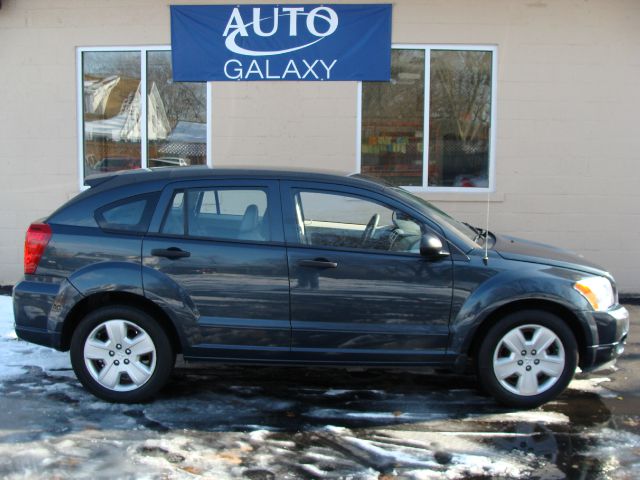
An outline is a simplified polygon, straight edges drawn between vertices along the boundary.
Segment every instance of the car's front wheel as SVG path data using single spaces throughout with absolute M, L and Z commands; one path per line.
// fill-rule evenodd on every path
M 113 306 L 100 308 L 88 314 L 80 323 L 73 334 L 71 342 L 71 361 L 76 375 L 85 388 L 98 397 L 108 401 L 132 403 L 148 400 L 162 388 L 170 376 L 175 360 L 175 355 L 165 331 L 153 318 L 143 311 L 127 306 Z
M 540 310 L 523 310 L 507 315 L 490 328 L 480 346 L 477 359 L 479 380 L 482 387 L 500 402 L 509 406 L 521 408 L 534 408 L 554 398 L 564 390 L 572 379 L 576 369 L 578 352 L 576 340 L 571 330 L 561 318 L 549 312 Z

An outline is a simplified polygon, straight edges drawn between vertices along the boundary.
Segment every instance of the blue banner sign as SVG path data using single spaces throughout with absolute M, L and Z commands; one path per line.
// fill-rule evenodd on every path
M 391 35 L 391 4 L 323 4 L 319 5 L 223 5 L 171 6 L 171 27 L 173 74 L 175 81 L 274 81 L 283 80 L 322 81 L 351 80 L 388 81 L 390 77 Z

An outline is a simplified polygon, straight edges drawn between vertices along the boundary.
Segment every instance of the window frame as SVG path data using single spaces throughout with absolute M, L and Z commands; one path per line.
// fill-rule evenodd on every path
M 85 134 L 84 130 L 84 109 L 83 54 L 87 52 L 138 52 L 140 56 L 140 75 L 141 91 L 146 93 L 140 95 L 141 113 L 141 122 L 144 122 L 144 128 L 140 129 L 141 133 L 140 140 L 141 146 L 140 169 L 148 168 L 148 127 L 147 104 L 147 53 L 151 51 L 171 51 L 171 45 L 149 45 L 145 46 L 100 46 L 76 47 L 76 88 L 77 126 L 77 161 L 79 190 L 83 191 L 89 188 L 85 183 L 84 158 Z M 213 163 L 212 154 L 212 134 L 211 129 L 212 117 L 212 83 L 206 81 L 206 165 L 211 167 Z
M 406 50 L 423 50 L 425 55 L 425 77 L 424 88 L 423 129 L 422 186 L 401 186 L 407 191 L 420 193 L 465 193 L 469 194 L 480 193 L 491 193 L 496 191 L 495 172 L 495 160 L 497 113 L 497 82 L 498 50 L 496 45 L 436 44 L 393 43 L 391 49 Z M 489 183 L 488 187 L 465 187 L 429 186 L 428 179 L 429 146 L 430 90 L 430 76 L 431 50 L 472 51 L 488 51 L 492 52 L 491 81 L 491 105 L 489 147 L 489 166 L 488 177 Z M 362 98 L 363 90 L 361 80 L 357 86 L 356 171 L 362 173 Z

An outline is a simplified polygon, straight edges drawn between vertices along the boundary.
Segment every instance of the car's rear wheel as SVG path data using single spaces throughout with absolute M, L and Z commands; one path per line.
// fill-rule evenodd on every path
M 576 369 L 578 352 L 576 340 L 571 330 L 561 318 L 549 312 L 540 310 L 523 310 L 505 316 L 489 329 L 479 348 L 477 361 L 479 381 L 482 387 L 500 402 L 509 406 L 521 408 L 534 408 L 554 398 L 564 390 L 572 379 Z
M 101 307 L 88 314 L 80 323 L 73 334 L 71 344 L 71 361 L 76 375 L 85 388 L 98 397 L 108 401 L 132 403 L 148 400 L 162 388 L 170 376 L 175 360 L 175 355 L 165 331 L 153 318 L 143 311 L 127 306 Z

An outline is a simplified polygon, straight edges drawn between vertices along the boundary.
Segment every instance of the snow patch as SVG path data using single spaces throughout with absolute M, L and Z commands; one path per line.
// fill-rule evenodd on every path
M 517 411 L 486 415 L 472 415 L 465 419 L 465 421 L 474 421 L 497 422 L 501 423 L 508 422 L 525 422 L 535 424 L 564 424 L 569 422 L 569 417 L 562 413 L 537 410 L 532 410 L 530 411 Z
M 352 392 L 352 390 L 344 389 L 329 389 L 324 392 L 325 397 L 326 396 L 340 396 Z
M 0 336 L 3 338 L 9 338 L 10 335 L 15 335 L 13 324 L 14 323 L 13 306 L 12 297 L 0 295 Z
M 593 377 L 589 378 L 581 378 L 572 380 L 568 388 L 585 392 L 594 393 L 604 397 L 614 397 L 617 395 L 606 388 L 601 384 L 611 381 L 610 378 L 604 377 Z
M 263 429 L 259 430 L 256 430 L 249 433 L 249 439 L 254 442 L 264 442 L 267 437 L 271 432 L 267 430 Z
M 614 430 L 609 428 L 605 428 L 598 432 L 596 445 L 589 449 L 586 454 L 596 458 L 603 459 L 601 468 L 606 478 L 635 479 L 640 471 L 640 436 L 634 433 L 626 431 Z
M 417 420 L 423 421 L 447 418 L 450 414 L 447 412 L 426 412 L 422 414 L 418 413 L 409 413 L 396 411 L 394 412 L 382 412 L 360 411 L 326 408 L 313 408 L 303 414 L 305 416 L 317 419 L 353 419 L 377 421 L 390 420 L 416 421 Z
M 445 455 L 432 443 L 409 442 L 397 443 L 390 438 L 378 437 L 373 439 L 357 437 L 347 429 L 338 429 L 334 427 L 327 427 L 325 431 L 335 434 L 332 441 L 338 444 L 355 458 L 366 459 L 365 463 L 372 465 L 381 472 L 392 466 L 396 473 L 402 472 L 402 478 L 428 479 L 439 478 L 460 479 L 472 476 L 492 477 L 525 478 L 531 471 L 531 467 L 519 460 L 527 460 L 501 454 L 490 448 L 480 444 L 473 444 L 473 451 L 461 452 L 452 452 Z

